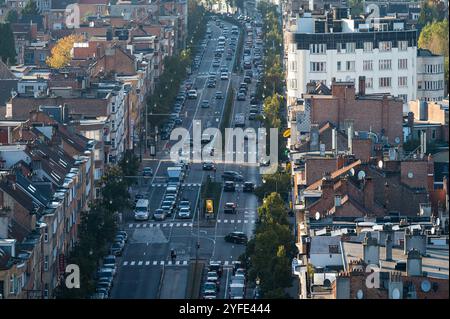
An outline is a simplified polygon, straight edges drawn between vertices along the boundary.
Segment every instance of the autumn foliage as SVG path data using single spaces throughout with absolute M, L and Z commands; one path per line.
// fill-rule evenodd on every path
M 51 55 L 47 58 L 46 62 L 49 67 L 58 69 L 68 65 L 71 60 L 71 51 L 73 47 L 75 42 L 80 42 L 84 41 L 83 36 L 74 34 L 65 37 L 58 40 L 56 44 L 51 51 Z

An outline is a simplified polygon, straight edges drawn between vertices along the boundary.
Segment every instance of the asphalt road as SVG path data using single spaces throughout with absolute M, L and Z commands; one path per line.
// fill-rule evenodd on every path
M 188 263 L 198 254 L 199 258 L 220 260 L 227 266 L 243 252 L 243 247 L 235 246 L 224 242 L 223 235 L 235 229 L 244 230 L 250 235 L 253 224 L 244 222 L 245 217 L 256 210 L 256 199 L 253 195 L 231 194 L 223 193 L 220 205 L 226 201 L 237 201 L 241 210 L 235 217 L 235 225 L 222 218 L 220 212 L 214 227 L 198 227 L 194 214 L 190 220 L 180 220 L 174 215 L 161 222 L 152 221 L 144 222 L 134 221 L 132 212 L 124 213 L 122 226 L 129 234 L 130 239 L 123 252 L 123 256 L 119 258 L 118 270 L 110 298 L 183 298 L 186 288 Z M 198 100 L 187 100 L 181 114 L 185 114 L 182 127 L 192 129 L 193 119 L 202 121 L 202 128 L 218 127 L 222 116 L 225 100 L 216 100 L 214 96 L 216 91 L 223 91 L 225 98 L 231 82 L 239 84 L 240 79 L 235 74 L 228 80 L 221 80 L 217 75 L 217 88 L 206 88 L 206 82 L 210 70 L 219 71 L 211 66 L 217 41 L 221 33 L 221 29 L 211 22 L 212 37 L 207 46 L 199 69 L 191 75 L 198 92 Z M 150 200 L 151 212 L 158 208 L 164 195 L 166 178 L 166 169 L 173 164 L 169 158 L 170 145 L 175 141 L 160 141 L 156 158 L 143 158 L 144 165 L 153 167 L 154 175 L 133 189 L 132 194 L 140 193 Z M 192 211 L 196 213 L 201 183 L 205 180 L 206 176 L 199 163 L 192 163 L 184 182 L 182 196 L 191 202 Z M 257 181 L 257 170 L 242 166 L 241 170 L 248 179 Z M 231 72 L 234 61 L 227 61 L 224 54 L 222 58 L 222 65 L 226 64 Z M 206 99 L 210 101 L 210 108 L 200 108 L 200 102 Z M 248 104 L 239 102 L 234 105 L 239 111 L 243 111 Z M 172 261 L 170 257 L 171 248 L 177 252 L 176 260 Z M 223 170 L 222 164 L 218 164 L 217 174 Z M 201 248 L 196 252 L 197 237 Z M 248 214 L 243 210 L 248 207 Z M 253 221 L 249 217 L 248 222 Z M 230 29 L 230 25 L 225 23 Z

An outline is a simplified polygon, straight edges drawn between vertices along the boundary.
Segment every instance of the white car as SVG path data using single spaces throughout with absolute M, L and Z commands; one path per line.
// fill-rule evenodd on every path
M 178 214 L 180 218 L 190 218 L 191 214 L 190 208 L 188 207 L 181 207 L 179 210 Z
M 188 98 L 192 99 L 196 99 L 197 97 L 197 91 L 195 90 L 189 90 L 188 93 Z
M 226 72 L 222 72 L 220 77 L 222 81 L 223 80 L 228 80 L 229 76 L 228 78 L 228 73 Z

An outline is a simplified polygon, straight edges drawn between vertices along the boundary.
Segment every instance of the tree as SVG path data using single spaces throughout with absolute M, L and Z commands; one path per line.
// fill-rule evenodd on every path
M 288 224 L 288 214 L 285 206 L 285 202 L 282 199 L 279 193 L 273 192 L 269 196 L 265 197 L 263 201 L 263 205 L 259 207 L 258 212 L 259 218 L 261 223 L 266 225 L 276 223 L 286 225 Z
M 440 1 L 436 2 L 431 0 L 425 0 L 422 4 L 421 9 L 418 20 L 419 27 L 423 27 L 430 23 L 443 20 L 445 17 L 445 7 L 444 3 Z
M 122 159 L 119 163 L 120 168 L 123 175 L 128 186 L 130 186 L 136 182 L 137 180 L 133 178 L 125 178 L 128 176 L 137 176 L 139 167 L 139 160 L 137 156 L 130 150 L 126 150 Z
M 130 206 L 130 196 L 128 190 L 128 185 L 123 176 L 119 166 L 114 166 L 109 168 L 102 178 L 103 187 L 102 188 L 102 205 L 109 211 L 114 212 L 118 212 L 122 211 Z
M 35 1 L 33 0 L 29 0 L 23 9 L 22 8 L 21 14 L 24 15 L 39 15 L 39 10 L 37 6 Z
M 18 19 L 18 14 L 16 10 L 10 10 L 7 15 L 6 17 L 6 21 L 9 23 L 16 23 Z
M 0 24 L 0 56 L 3 62 L 11 65 L 16 63 L 16 56 L 14 36 L 13 35 L 12 30 L 9 23 L 5 23 L 7 24 Z
M 72 59 L 71 52 L 75 42 L 79 42 L 83 41 L 83 36 L 75 34 L 73 34 L 62 38 L 58 40 L 56 44 L 51 51 L 51 55 L 47 58 L 46 62 L 48 66 L 52 68 L 59 69 L 64 67 L 68 65 Z
M 419 37 L 418 44 L 420 48 L 429 49 L 432 53 L 442 55 L 445 57 L 444 64 L 445 78 L 445 82 L 449 85 L 449 36 L 448 38 L 449 30 L 449 26 L 448 19 L 444 19 L 446 20 L 431 23 L 426 25 L 422 30 Z
M 351 15 L 354 16 L 359 16 L 364 13 L 364 1 L 362 0 L 349 0 L 349 6 L 351 10 Z

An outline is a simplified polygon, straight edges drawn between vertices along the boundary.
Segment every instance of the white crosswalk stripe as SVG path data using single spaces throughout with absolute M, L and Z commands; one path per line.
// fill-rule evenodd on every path
M 130 265 L 133 266 L 135 265 L 135 261 L 131 261 Z
M 241 220 L 237 220 L 237 223 L 241 223 Z
M 184 262 L 183 260 L 183 265 L 187 265 L 188 263 L 189 262 L 185 260 Z
M 153 265 L 157 265 L 157 261 L 153 261 Z
M 227 266 L 229 263 L 228 259 L 227 261 L 224 261 L 224 265 Z
M 139 261 L 138 264 L 138 266 L 141 266 L 143 263 L 143 261 Z
M 230 220 L 231 223 L 234 223 L 236 221 L 234 220 Z
M 128 265 L 128 261 L 124 261 L 123 263 L 123 267 L 124 266 Z
M 164 265 L 164 261 L 160 261 L 160 265 Z
M 224 223 L 227 223 L 228 221 L 229 220 L 224 220 Z
M 244 223 L 248 223 L 248 220 L 244 220 Z
M 146 261 L 145 264 L 147 267 L 150 263 L 150 261 Z
M 174 224 L 172 223 L 170 223 L 170 227 L 173 227 Z

